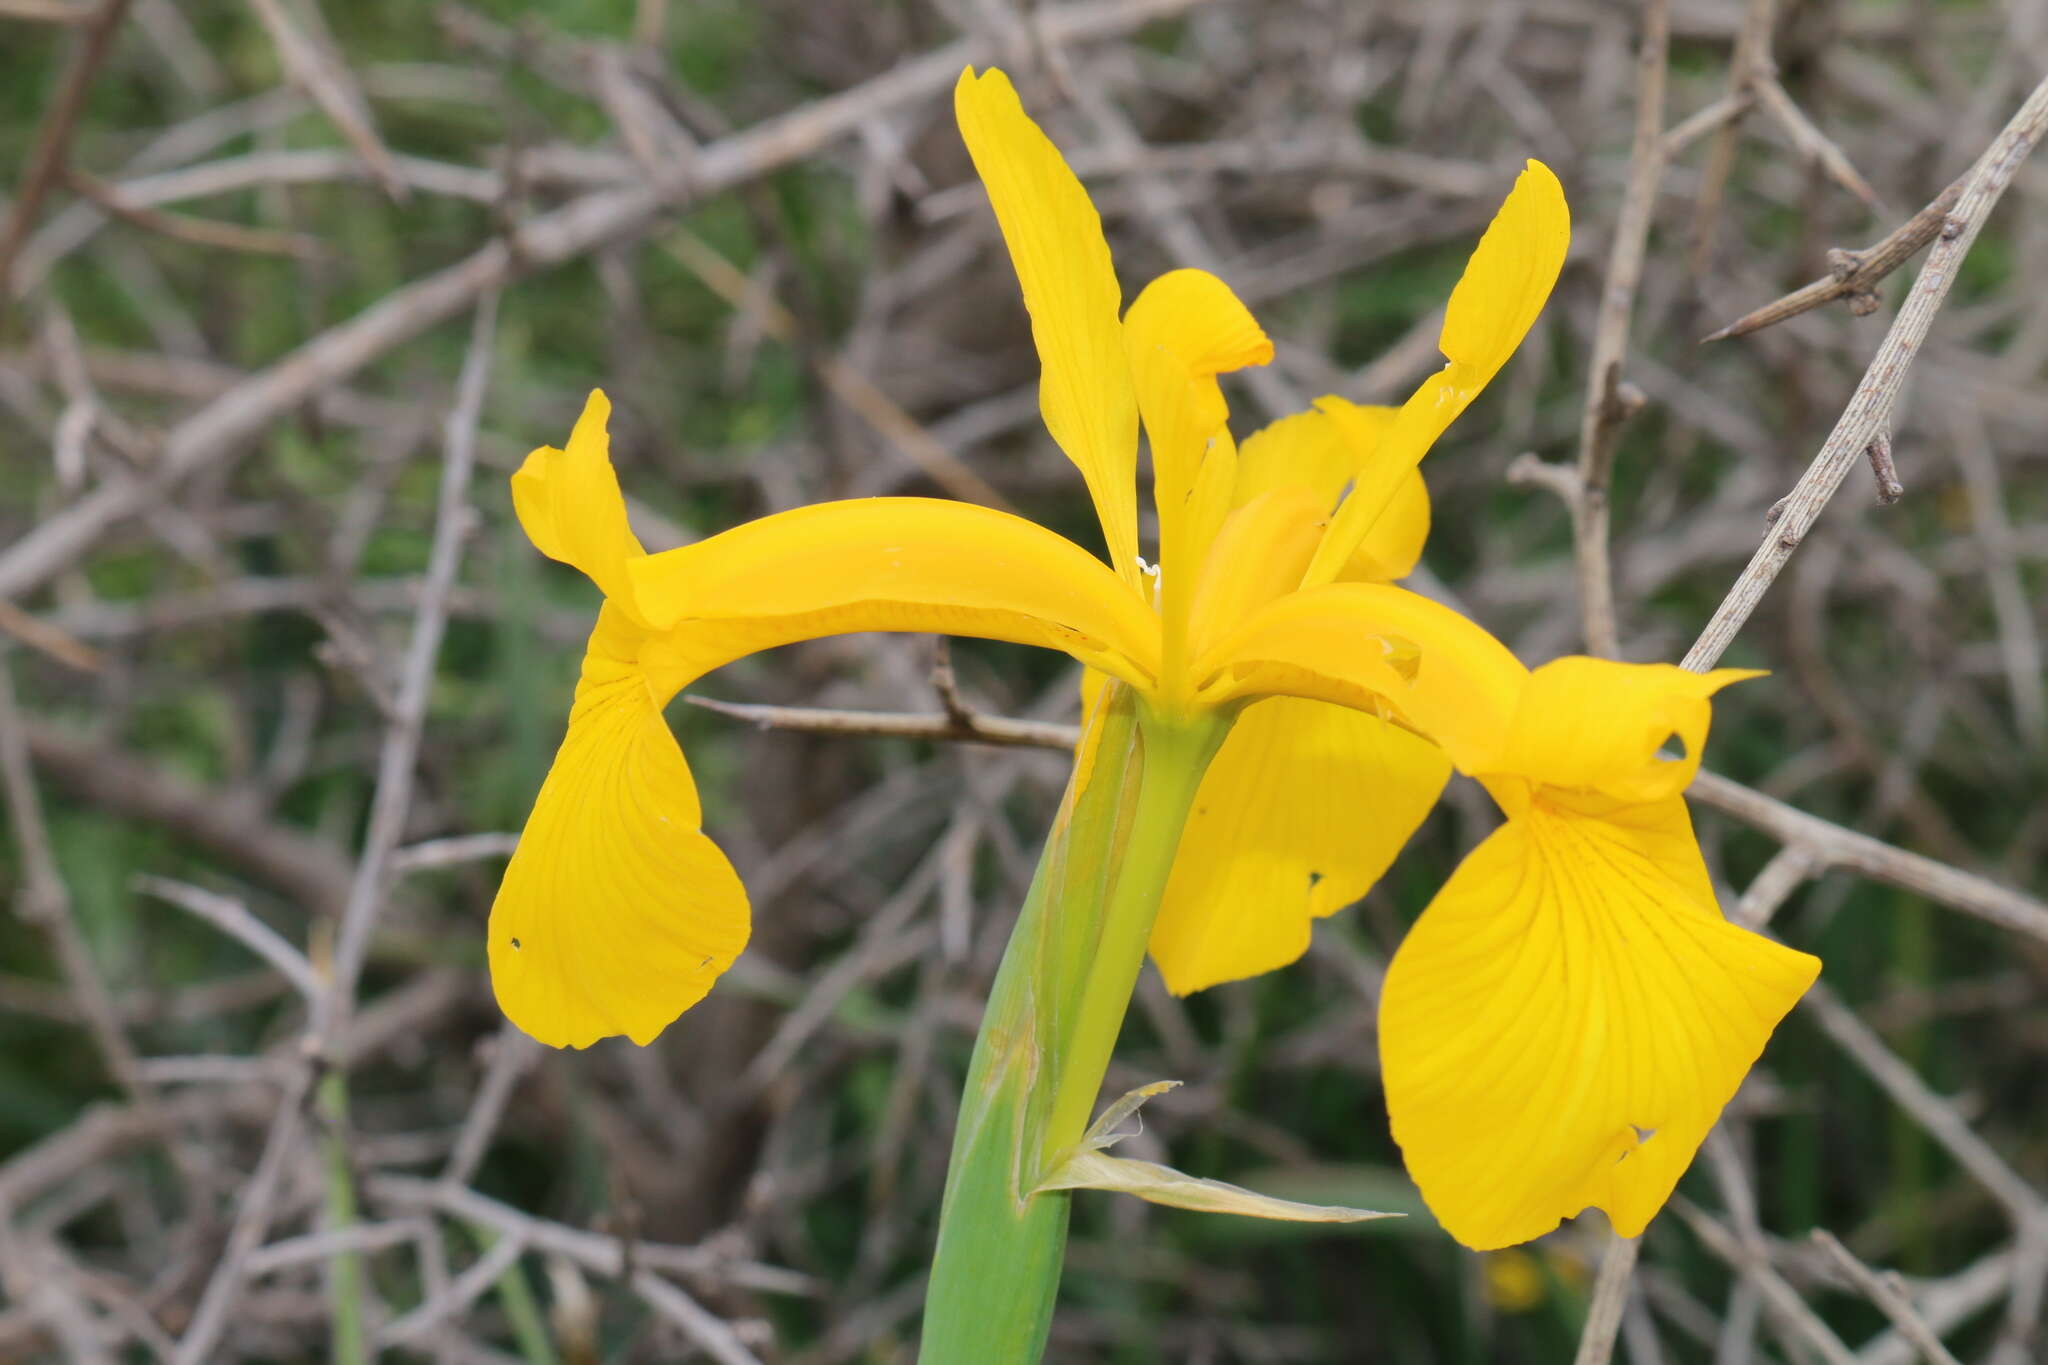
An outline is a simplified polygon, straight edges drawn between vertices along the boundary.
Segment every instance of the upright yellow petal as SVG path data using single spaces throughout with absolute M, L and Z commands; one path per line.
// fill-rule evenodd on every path
M 1603 794 L 1626 801 L 1654 801 L 1683 792 L 1697 772 L 1711 717 L 1710 696 L 1731 683 L 1762 675 L 1755 670 L 1723 669 L 1700 675 L 1669 665 L 1646 665 L 1575 656 L 1547 663 L 1532 672 L 1501 752 L 1483 775 L 1510 775 L 1552 787 Z M 1659 751 L 1675 740 L 1680 754 L 1666 759 Z
M 1313 553 L 1325 526 L 1323 509 L 1307 489 L 1280 486 L 1229 513 L 1203 563 L 1193 591 L 1190 609 L 1190 650 L 1196 656 L 1240 625 L 1254 610 L 1293 590 Z
M 1353 404 L 1335 395 L 1318 398 L 1316 408 L 1343 436 L 1343 446 L 1351 455 L 1353 485 L 1374 483 L 1381 462 L 1395 462 L 1399 466 L 1381 512 L 1363 531 L 1350 559 L 1336 574 L 1337 581 L 1390 582 L 1406 576 L 1418 562 L 1431 526 L 1431 508 L 1422 473 L 1388 442 L 1401 409 Z
M 1012 641 L 1057 649 L 1143 688 L 1151 687 L 1158 670 L 1158 622 L 1136 591 L 1080 547 L 1020 517 L 963 503 L 919 498 L 873 498 L 813 505 L 761 518 L 700 542 L 632 562 L 628 573 L 641 608 L 657 631 L 677 631 L 683 648 L 700 638 L 722 663 L 743 653 L 821 636 L 866 631 L 919 631 Z
M 1354 404 L 1335 395 L 1319 398 L 1312 410 L 1283 417 L 1247 437 L 1238 451 L 1233 502 L 1238 507 L 1273 489 L 1291 486 L 1308 489 L 1327 510 L 1334 511 L 1347 488 L 1373 466 L 1399 409 Z M 1361 542 L 1337 577 L 1338 581 L 1390 582 L 1405 576 L 1415 568 L 1430 528 L 1430 503 L 1420 469 L 1408 468 L 1401 476 L 1384 511 L 1365 531 Z
M 1155 499 L 1161 523 L 1161 563 L 1168 591 L 1173 589 L 1173 574 L 1190 574 L 1199 564 L 1207 539 L 1228 509 L 1235 480 L 1233 445 L 1211 446 L 1225 429 L 1229 411 L 1215 376 L 1271 361 L 1273 346 L 1245 306 L 1220 279 L 1204 271 L 1183 268 L 1157 278 L 1141 292 L 1125 320 L 1125 341 L 1138 403 L 1152 451 Z M 1205 471 L 1211 488 L 1210 507 L 1190 507 L 1189 501 Z M 1173 544 L 1174 535 L 1186 527 L 1193 533 L 1187 546 Z M 1231 457 L 1205 469 L 1211 455 Z
M 1419 919 L 1390 964 L 1380 1010 L 1382 1070 L 1393 1133 L 1426 1202 L 1448 1232 L 1477 1250 L 1535 1239 L 1589 1206 L 1602 1207 L 1621 1236 L 1638 1236 L 1666 1199 L 1778 1022 L 1817 977 L 1819 961 L 1730 924 L 1710 899 L 1682 798 L 1672 797 L 1607 819 L 1586 806 L 1538 801 L 1475 848 Z
M 645 634 L 608 602 L 592 637 L 567 732 L 504 876 L 489 919 L 488 950 L 494 992 L 508 1019 L 544 1045 L 581 1047 L 620 1033 L 644 1045 L 702 996 L 742 950 L 750 932 L 748 898 L 729 862 L 702 830 L 695 784 L 633 653 Z
M 988 193 L 1019 278 L 1041 364 L 1040 402 L 1048 432 L 1083 474 L 1100 518 L 1111 564 L 1129 582 L 1137 576 L 1136 492 L 1137 413 L 1124 355 L 1119 316 L 1121 296 L 1099 218 L 1087 194 L 1058 151 L 1026 113 L 1006 74 L 993 68 L 978 77 L 968 67 L 955 88 L 955 110 L 961 133 Z
M 1239 447 L 1232 501 L 1239 508 L 1265 493 L 1289 486 L 1308 490 L 1326 514 L 1334 512 L 1360 461 L 1342 429 L 1319 407 L 1281 417 L 1247 436 Z M 1391 414 L 1391 409 L 1374 410 Z
M 1273 970 L 1297 960 L 1309 945 L 1311 922 L 1356 901 L 1378 880 L 1439 796 L 1451 767 L 1435 745 L 1363 713 L 1316 701 L 1278 697 L 1256 702 L 1236 720 L 1199 788 L 1151 937 L 1151 953 L 1172 992 L 1180 994 Z
M 531 452 L 511 480 L 515 511 L 531 542 L 545 555 L 578 568 L 630 614 L 634 612 L 624 566 L 645 553 L 629 528 L 624 502 L 610 458 L 607 425 L 611 405 L 602 390 L 593 390 L 564 450 L 544 446 Z
M 1507 648 L 1476 624 L 1448 608 L 1406 590 L 1386 584 L 1340 583 L 1290 594 L 1266 605 L 1196 662 L 1196 678 L 1204 701 L 1275 694 L 1306 697 L 1367 710 L 1378 708 L 1439 743 L 1462 772 L 1488 772 L 1515 716 L 1528 673 Z
M 1532 325 L 1561 271 L 1569 240 L 1569 214 L 1558 179 L 1544 164 L 1531 159 L 1477 247 L 1451 297 L 1439 344 L 1448 364 L 1425 381 L 1399 411 L 1382 443 L 1383 456 L 1364 472 L 1343 505 L 1305 583 L 1312 585 L 1334 581 L 1381 514 L 1404 476 L 1507 361 Z

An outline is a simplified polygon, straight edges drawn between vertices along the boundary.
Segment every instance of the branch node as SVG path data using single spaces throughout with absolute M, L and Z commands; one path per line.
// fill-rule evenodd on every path
M 1865 451 L 1875 477 L 1880 505 L 1890 505 L 1896 503 L 1904 493 L 1904 487 L 1898 476 L 1893 454 L 1891 438 L 1888 433 L 1880 432 L 1866 446 Z

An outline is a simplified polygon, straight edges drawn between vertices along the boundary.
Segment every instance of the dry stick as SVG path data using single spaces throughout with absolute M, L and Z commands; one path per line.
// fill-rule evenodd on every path
M 963 721 L 947 714 L 866 712 L 734 703 L 686 694 L 684 699 L 691 704 L 768 729 L 784 729 L 879 737 L 895 737 L 1071 751 L 1078 740 L 1078 726 L 972 714 Z
M 466 540 L 476 521 L 468 495 L 496 331 L 499 294 L 493 290 L 480 300 L 445 434 L 445 455 L 424 584 L 384 742 L 362 850 L 338 934 L 326 992 L 317 1000 L 308 1032 L 312 1065 L 346 1066 L 335 1056 L 355 1006 L 356 987 L 390 883 L 390 859 L 400 844 L 411 809 L 416 766 L 452 594 Z M 328 1221 L 346 1226 L 356 1221 L 356 1200 L 348 1152 L 345 1070 L 329 1075 L 319 1093 L 322 1115 L 329 1129 L 323 1136 L 329 1168 Z M 334 1302 L 335 1356 L 371 1356 L 360 1339 L 360 1258 L 351 1254 L 329 1263 L 329 1291 Z
M 1628 181 L 1616 225 L 1596 322 L 1589 382 L 1581 419 L 1576 495 L 1569 503 L 1576 523 L 1574 541 L 1587 648 L 1595 656 L 1614 658 L 1620 656 L 1608 539 L 1611 517 L 1609 486 L 1621 426 L 1631 408 L 1622 397 L 1621 374 L 1635 295 L 1641 279 L 1651 221 L 1663 170 L 1662 133 L 1670 23 L 1668 0 L 1656 0 L 1645 9 L 1637 69 L 1637 110 Z
M 49 23 L 54 24 L 84 26 L 94 21 L 97 12 L 88 4 L 74 3 L 70 0 L 0 0 L 0 20 Z
M 410 191 L 378 134 L 372 112 L 347 65 L 319 33 L 307 33 L 287 10 L 283 0 L 249 0 L 287 71 L 348 141 L 393 201 L 406 202 Z
M 128 9 L 131 0 L 106 0 L 85 27 L 61 77 L 57 96 L 38 129 L 37 138 L 5 224 L 0 227 L 0 322 L 4 322 L 11 294 L 8 287 L 14 261 L 36 219 L 41 204 L 59 176 L 71 136 L 92 81 L 110 49 L 113 37 Z
M 1822 167 L 1832 179 L 1873 209 L 1880 209 L 1882 204 L 1874 189 L 1855 169 L 1838 145 L 1821 132 L 1792 100 L 1775 75 L 1767 67 L 1756 75 L 1751 84 L 1762 108 L 1778 121 L 1803 153 Z
M 1703 343 L 1743 336 L 1843 298 L 1850 298 L 1852 310 L 1862 315 L 1874 310 L 1877 300 L 1874 287 L 1940 235 L 1964 188 L 1968 173 L 1880 241 L 1857 252 L 1837 248 L 1829 253 L 1830 274 L 1756 309 L 1701 339 Z
M 1984 570 L 2014 717 L 2023 738 L 2036 749 L 2048 741 L 2048 668 L 2044 668 L 2042 642 L 2014 543 L 2015 538 L 1997 458 L 1980 409 L 1974 404 L 1947 404 L 1955 459 L 1961 469 L 1978 540 L 1983 548 Z
M 173 1365 L 192 1365 L 210 1359 L 243 1284 L 243 1263 L 265 1238 L 284 1166 L 296 1147 L 305 1105 L 322 1067 L 333 1061 L 353 1011 L 355 985 L 382 900 L 388 862 L 404 829 L 426 699 L 468 518 L 467 489 L 496 313 L 497 293 L 483 295 L 448 429 L 447 449 L 427 572 L 393 721 L 385 737 L 364 847 L 344 910 L 328 982 L 314 1003 L 303 1064 L 293 1069 L 256 1173 L 250 1180 L 227 1244 L 183 1338 Z
M 463 1124 L 441 1177 L 452 1184 L 466 1184 L 482 1161 L 518 1081 L 540 1056 L 540 1046 L 508 1021 L 493 1042 L 484 1077 L 464 1119 Z
M 224 1247 L 170 1365 L 204 1365 L 218 1358 L 214 1348 L 226 1326 L 227 1315 L 240 1295 L 245 1263 L 265 1238 L 287 1166 L 298 1150 L 298 1138 L 314 1076 L 312 1066 L 292 1066 L 281 1095 L 256 1170 L 241 1189 L 241 1201 Z
M 1878 1274 L 1856 1257 L 1833 1234 L 1822 1228 L 1815 1228 L 1810 1235 L 1812 1242 L 1822 1250 L 1841 1273 L 1893 1323 L 1902 1336 L 1912 1343 L 1930 1365 L 1961 1365 L 1956 1357 L 1945 1347 L 1926 1320 L 1919 1315 L 1896 1278 Z
M 1756 1287 L 1768 1307 L 1829 1365 L 1857 1365 L 1854 1356 L 1819 1316 L 1808 1305 L 1768 1260 L 1744 1244 L 1732 1233 L 1682 1196 L 1675 1196 L 1670 1205 L 1705 1247 L 1731 1267 L 1743 1273 Z
M 392 720 L 384 740 L 363 849 L 337 937 L 329 987 L 312 1033 L 323 1051 L 341 1038 L 353 1007 L 355 987 L 385 893 L 391 856 L 398 847 L 411 806 L 415 767 L 430 692 L 462 549 L 473 522 L 468 493 L 495 332 L 498 294 L 486 293 L 477 310 L 469 351 L 457 387 L 457 400 L 446 427 L 446 452 L 426 573 Z
M 138 1107 L 154 1112 L 156 1097 L 140 1074 L 138 1057 L 121 1024 L 120 1013 L 74 916 L 72 902 L 52 849 L 35 784 L 24 727 L 13 689 L 10 661 L 0 655 L 0 791 L 5 798 L 24 883 L 16 906 L 23 919 L 37 924 L 53 945 L 71 993 L 115 1082 L 132 1097 Z
M 99 672 L 105 660 L 99 651 L 79 641 L 63 630 L 5 601 L 0 599 L 0 634 L 5 634 L 79 671 Z
M 1591 1303 L 1574 1358 L 1574 1365 L 1606 1365 L 1611 1358 L 1624 1311 L 1628 1303 L 1633 1273 L 1640 1249 L 1640 1238 L 1626 1238 L 1612 1234 L 1598 1272 Z
M 320 240 L 307 234 L 247 226 L 236 223 L 172 213 L 126 201 L 115 186 L 72 167 L 65 172 L 66 185 L 114 218 L 139 228 L 194 245 L 251 253 L 290 256 L 302 260 L 319 259 L 331 254 Z
M 1683 661 L 1682 667 L 1704 673 L 1718 660 L 1853 467 L 1880 437 L 1888 439 L 1891 416 L 1909 369 L 1955 279 L 1961 263 L 1993 207 L 2048 124 L 2048 79 L 2041 81 L 1969 173 L 1967 186 L 1948 218 L 1893 325 L 1825 444 L 1787 499 L 1761 545 Z
M 536 1250 L 568 1258 L 584 1269 L 612 1278 L 623 1276 L 637 1265 L 767 1293 L 806 1296 L 821 1296 L 825 1287 L 808 1275 L 755 1261 L 734 1258 L 703 1247 L 635 1243 L 629 1259 L 622 1238 L 586 1231 L 531 1215 L 465 1187 L 438 1180 L 379 1173 L 368 1182 L 371 1199 L 405 1208 L 434 1210 L 461 1221 L 486 1227 L 498 1234 L 517 1237 Z
M 640 1270 L 632 1276 L 631 1285 L 647 1305 L 675 1325 L 694 1343 L 721 1365 L 762 1365 L 760 1358 L 747 1348 L 727 1324 L 708 1312 L 677 1286 L 648 1270 Z
M 884 439 L 895 445 L 952 497 L 1009 512 L 1014 506 L 861 372 L 834 353 L 805 353 L 822 383 Z M 679 228 L 662 239 L 661 246 L 736 310 L 753 309 L 763 331 L 794 349 L 801 336 L 797 318 L 774 295 L 754 289 L 752 280 L 696 234 Z
M 1949 1101 L 1935 1093 L 1914 1069 L 1892 1052 L 1868 1026 L 1824 984 L 1817 983 L 1799 1005 L 1871 1078 L 2004 1207 L 2021 1235 L 2036 1233 L 2048 1222 L 2048 1207 L 2027 1182 L 1970 1125 Z
M 1983 877 L 1953 867 L 1923 855 L 1903 850 L 1800 810 L 1712 772 L 1702 770 L 1688 789 L 1688 795 L 1772 835 L 1782 844 L 1804 850 L 1824 868 L 1840 868 L 1905 889 L 2005 928 L 2048 943 L 2048 904 Z
M 105 486 L 41 522 L 0 556 L 0 598 L 18 597 L 64 571 L 110 527 L 162 501 L 180 481 L 238 456 L 265 426 L 328 385 L 348 377 L 395 347 L 470 306 L 481 294 L 529 274 L 649 232 L 660 219 L 696 198 L 715 194 L 804 157 L 870 119 L 950 87 L 964 65 L 1001 55 L 994 44 L 973 37 L 949 44 L 849 90 L 810 103 L 704 147 L 686 178 L 597 191 L 521 225 L 515 242 L 497 240 L 455 265 L 396 290 L 363 312 L 327 331 L 185 419 L 167 432 L 158 463 L 147 476 Z M 1068 42 L 1114 35 L 1211 0 L 1089 0 L 1046 10 L 1038 20 L 1042 31 Z
M 1700 138 L 1723 129 L 1743 116 L 1754 104 L 1754 98 L 1746 92 L 1736 92 L 1722 97 L 1688 116 L 1665 133 L 1662 140 L 1662 154 L 1667 163 L 1675 159 Z
M 179 881 L 142 874 L 131 881 L 132 888 L 171 903 L 204 920 L 236 940 L 277 969 L 311 1006 L 321 994 L 322 986 L 306 956 L 258 918 L 239 901 Z
M 1921 1285 L 1917 1295 L 1920 1315 L 1936 1333 L 1951 1330 L 1989 1306 L 2005 1291 L 2015 1270 L 2016 1255 L 2011 1249 L 1991 1253 L 1958 1273 Z M 1909 1365 L 1919 1353 L 1904 1334 L 1893 1328 L 1864 1345 L 1858 1355 L 1858 1365 Z
M 1758 73 L 1768 68 L 1770 40 L 1775 20 L 1776 0 L 1748 0 L 1731 57 L 1728 94 L 1719 102 L 1730 106 L 1727 117 L 1717 124 L 1718 131 L 1702 171 L 1695 206 L 1691 263 L 1694 277 L 1703 275 L 1712 244 L 1714 226 L 1739 144 L 1739 120 L 1755 103 L 1753 83 Z

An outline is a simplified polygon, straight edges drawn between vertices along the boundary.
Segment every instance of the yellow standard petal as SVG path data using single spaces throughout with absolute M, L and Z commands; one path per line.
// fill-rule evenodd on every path
M 1476 249 L 1450 299 L 1439 344 L 1448 364 L 1426 380 L 1401 408 L 1382 441 L 1382 454 L 1361 476 L 1346 500 L 1305 582 L 1312 585 L 1335 580 L 1381 515 L 1406 473 L 1504 365 L 1533 324 L 1562 267 L 1569 241 L 1569 214 L 1560 184 L 1548 167 L 1532 159 L 1521 175 Z
M 1726 922 L 1711 898 L 1681 797 L 1621 808 L 1606 798 L 1539 800 L 1475 848 L 1419 919 L 1389 966 L 1380 1011 L 1382 1069 L 1393 1134 L 1430 1209 L 1452 1235 L 1475 1250 L 1504 1247 L 1540 1236 L 1587 1207 L 1604 1208 L 1620 1236 L 1638 1236 L 1664 1202 L 1778 1022 L 1817 977 L 1819 961 Z
M 506 871 L 489 919 L 488 952 L 494 993 L 508 1019 L 544 1045 L 580 1047 L 619 1033 L 645 1045 L 702 996 L 742 950 L 750 932 L 748 898 L 731 865 L 699 827 L 700 809 L 694 782 L 634 654 L 645 634 L 609 602 L 591 639 L 567 733 Z
M 1228 409 L 1215 376 L 1271 361 L 1273 346 L 1245 306 L 1222 280 L 1204 271 L 1183 268 L 1157 278 L 1141 292 L 1124 323 L 1131 375 L 1152 452 L 1155 500 L 1160 517 L 1161 561 L 1166 592 L 1176 591 L 1174 576 L 1193 573 L 1230 504 L 1235 480 L 1235 449 L 1226 430 Z M 1196 500 L 1198 485 L 1207 495 Z
M 685 680 L 742 654 L 819 636 L 865 631 L 919 631 L 997 639 L 1054 648 L 1144 689 L 1153 685 L 1158 669 L 1158 621 L 1136 591 L 1080 547 L 1023 518 L 968 504 L 920 498 L 875 498 L 811 505 L 757 520 L 697 543 L 632 562 L 628 572 L 641 608 L 658 631 L 701 621 L 707 650 L 684 670 Z
M 1026 113 L 1006 74 L 993 68 L 978 77 L 968 67 L 955 88 L 955 109 L 962 136 L 988 193 L 1019 279 L 1041 363 L 1040 402 L 1048 432 L 1081 472 L 1097 508 L 1111 563 L 1125 580 L 1135 582 L 1137 571 L 1136 496 L 1137 411 L 1125 360 L 1119 317 L 1121 295 L 1097 211 L 1059 152 Z
M 1238 451 L 1233 505 L 1242 506 L 1263 493 L 1286 486 L 1306 488 L 1329 511 L 1334 511 L 1346 490 L 1372 468 L 1399 409 L 1355 404 L 1335 395 L 1319 398 L 1311 410 L 1281 418 L 1247 438 Z M 1368 529 L 1350 561 L 1337 575 L 1339 581 L 1391 582 L 1407 575 L 1418 561 L 1432 522 L 1428 494 L 1419 468 L 1408 468 L 1399 478 L 1386 508 Z
M 1352 904 L 1378 880 L 1437 799 L 1451 765 L 1438 747 L 1370 715 L 1318 701 L 1278 697 L 1255 702 L 1237 719 L 1205 776 L 1181 841 L 1149 946 L 1168 987 L 1177 995 L 1276 969 L 1299 958 L 1309 945 L 1312 920 Z

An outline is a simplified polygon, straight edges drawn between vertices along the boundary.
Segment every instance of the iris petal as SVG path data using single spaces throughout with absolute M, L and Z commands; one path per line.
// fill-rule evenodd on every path
M 920 498 L 875 498 L 812 505 L 762 518 L 697 543 L 632 562 L 628 574 L 637 600 L 656 631 L 678 630 L 682 652 L 692 647 L 692 623 L 703 621 L 704 658 L 692 659 L 689 677 L 745 653 L 803 639 L 861 631 L 918 631 L 981 637 L 1054 648 L 1142 687 L 1150 687 L 1158 669 L 1157 620 L 1136 593 L 1097 559 L 1071 542 L 1020 517 L 968 504 Z
M 1202 781 L 1151 937 L 1151 954 L 1176 995 L 1274 970 L 1298 959 L 1308 946 L 1312 921 L 1358 900 L 1381 876 L 1439 796 L 1451 768 L 1435 745 L 1366 714 L 1316 701 L 1277 697 L 1254 703 L 1237 719 Z
M 1533 1239 L 1589 1206 L 1603 1207 L 1620 1236 L 1637 1236 L 1662 1205 L 1777 1023 L 1818 976 L 1819 961 L 1726 922 L 1712 898 L 1681 797 L 1625 807 L 1603 798 L 1539 801 L 1476 847 L 1418 920 L 1390 964 L 1380 1010 L 1382 1068 L 1392 1128 L 1409 1171 L 1443 1227 L 1468 1246 L 1487 1250 Z
M 1382 514 L 1406 473 L 1490 381 L 1522 341 L 1548 297 L 1564 261 L 1569 241 L 1569 216 L 1561 186 L 1547 166 L 1532 160 L 1527 165 L 1473 254 L 1451 298 L 1439 344 L 1448 364 L 1427 379 L 1400 409 L 1381 443 L 1382 455 L 1360 477 L 1337 516 L 1328 538 L 1304 581 L 1310 585 L 1334 581 Z
M 1458 613 L 1409 591 L 1386 584 L 1340 583 L 1288 594 L 1257 611 L 1197 663 L 1205 699 L 1274 694 L 1301 696 L 1369 710 L 1382 709 L 1438 742 L 1462 772 L 1481 772 L 1493 761 L 1515 715 L 1528 672 L 1498 640 Z
M 1019 279 L 1041 364 L 1040 405 L 1049 433 L 1082 474 L 1098 511 L 1111 563 L 1125 580 L 1135 582 L 1137 567 L 1136 499 L 1137 413 L 1125 359 L 1119 316 L 1121 296 L 1098 213 L 1057 148 L 1028 116 L 1006 74 L 992 69 L 977 77 L 971 68 L 963 71 L 955 91 L 956 118 L 977 171 L 986 188 Z
M 644 1045 L 705 993 L 747 943 L 750 916 L 746 894 L 730 863 L 699 827 L 700 807 L 693 779 L 638 664 L 626 656 L 643 634 L 608 603 L 594 632 L 565 737 L 503 878 L 489 918 L 488 943 L 493 989 L 508 1019 L 537 1040 L 552 1046 L 580 1047 L 618 1033 Z

